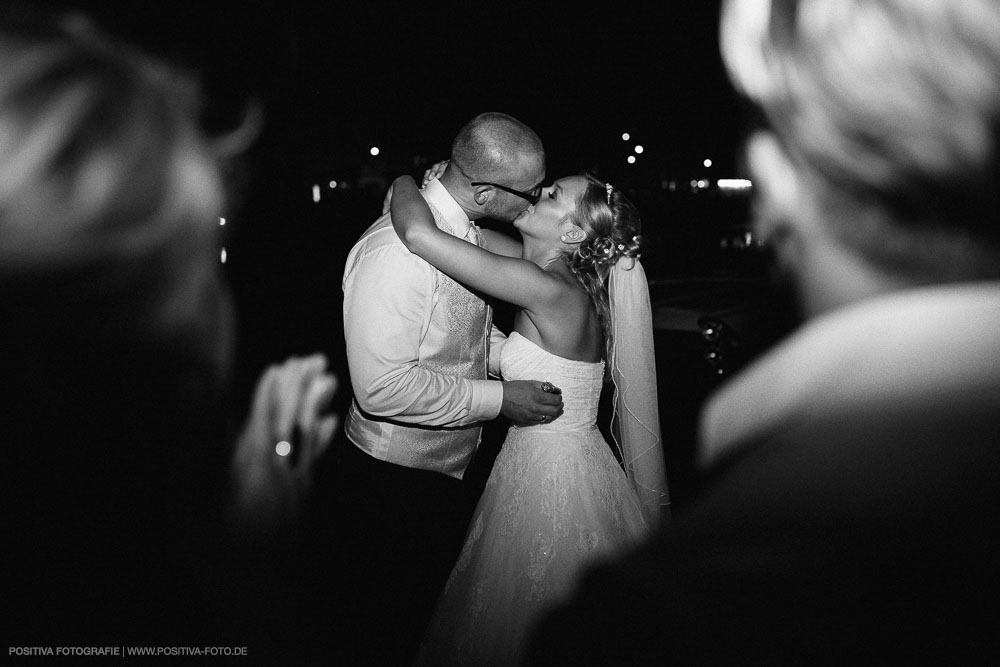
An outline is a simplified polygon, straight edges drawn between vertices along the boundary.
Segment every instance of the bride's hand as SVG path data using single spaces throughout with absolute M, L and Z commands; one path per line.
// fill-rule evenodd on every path
M 449 163 L 449 160 L 444 160 L 436 163 L 426 170 L 420 187 L 426 186 L 431 180 L 439 179 L 446 169 Z
M 450 160 L 444 160 L 436 163 L 424 172 L 422 182 L 420 187 L 422 188 L 428 184 L 431 180 L 439 179 L 446 169 Z M 382 215 L 389 213 L 391 209 L 391 202 L 393 190 L 392 184 L 390 184 L 383 202 Z

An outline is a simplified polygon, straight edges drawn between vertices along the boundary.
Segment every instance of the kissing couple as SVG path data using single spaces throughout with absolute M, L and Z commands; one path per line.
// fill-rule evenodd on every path
M 416 654 L 422 664 L 516 664 L 525 637 L 539 614 L 569 591 L 582 566 L 618 553 L 641 540 L 664 519 L 669 503 L 658 421 L 649 295 L 639 256 L 642 242 L 639 215 L 620 190 L 589 175 L 569 176 L 545 185 L 545 153 L 540 139 L 528 126 L 503 113 L 484 113 L 471 120 L 455 137 L 449 160 L 428 170 L 422 190 L 409 175 L 395 179 L 384 214 L 363 234 L 348 256 L 343 280 L 345 333 L 353 399 L 345 424 L 346 443 L 336 469 L 355 522 L 343 537 L 359 559 L 351 639 L 373 664 L 410 664 Z M 482 423 L 502 415 L 512 423 L 470 522 L 462 507 L 462 478 L 479 444 Z M 612 426 L 618 457 L 597 428 L 598 404 L 606 383 L 614 383 L 615 409 Z M 518 307 L 509 337 L 498 330 L 483 294 Z M 475 224 L 484 217 L 514 224 L 522 241 Z

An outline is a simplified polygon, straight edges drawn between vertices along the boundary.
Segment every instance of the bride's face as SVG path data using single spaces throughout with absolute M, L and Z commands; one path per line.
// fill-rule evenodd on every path
M 551 186 L 543 188 L 541 196 L 537 204 L 522 213 L 515 219 L 514 224 L 523 234 L 532 232 L 541 233 L 547 231 L 557 234 L 561 223 L 576 212 L 577 205 L 586 187 L 586 179 L 579 176 L 573 176 L 556 180 Z

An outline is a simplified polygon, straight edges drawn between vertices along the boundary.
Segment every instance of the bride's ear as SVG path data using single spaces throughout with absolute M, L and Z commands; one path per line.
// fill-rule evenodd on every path
M 587 238 L 587 233 L 580 227 L 574 224 L 569 224 L 560 236 L 560 240 L 564 243 L 571 244 L 579 243 Z

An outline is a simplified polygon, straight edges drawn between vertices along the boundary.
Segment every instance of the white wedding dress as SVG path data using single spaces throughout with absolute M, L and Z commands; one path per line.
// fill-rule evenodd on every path
M 501 369 L 505 380 L 536 379 L 551 382 L 561 388 L 565 413 L 551 424 L 510 428 L 472 520 L 462 551 L 442 594 L 421 649 L 420 664 L 437 666 L 460 665 L 491 667 L 517 664 L 519 653 L 535 621 L 548 606 L 570 592 L 581 569 L 590 562 L 616 554 L 640 540 L 648 533 L 636 494 L 596 424 L 605 363 L 574 361 L 550 354 L 516 332 L 509 337 L 501 354 Z

